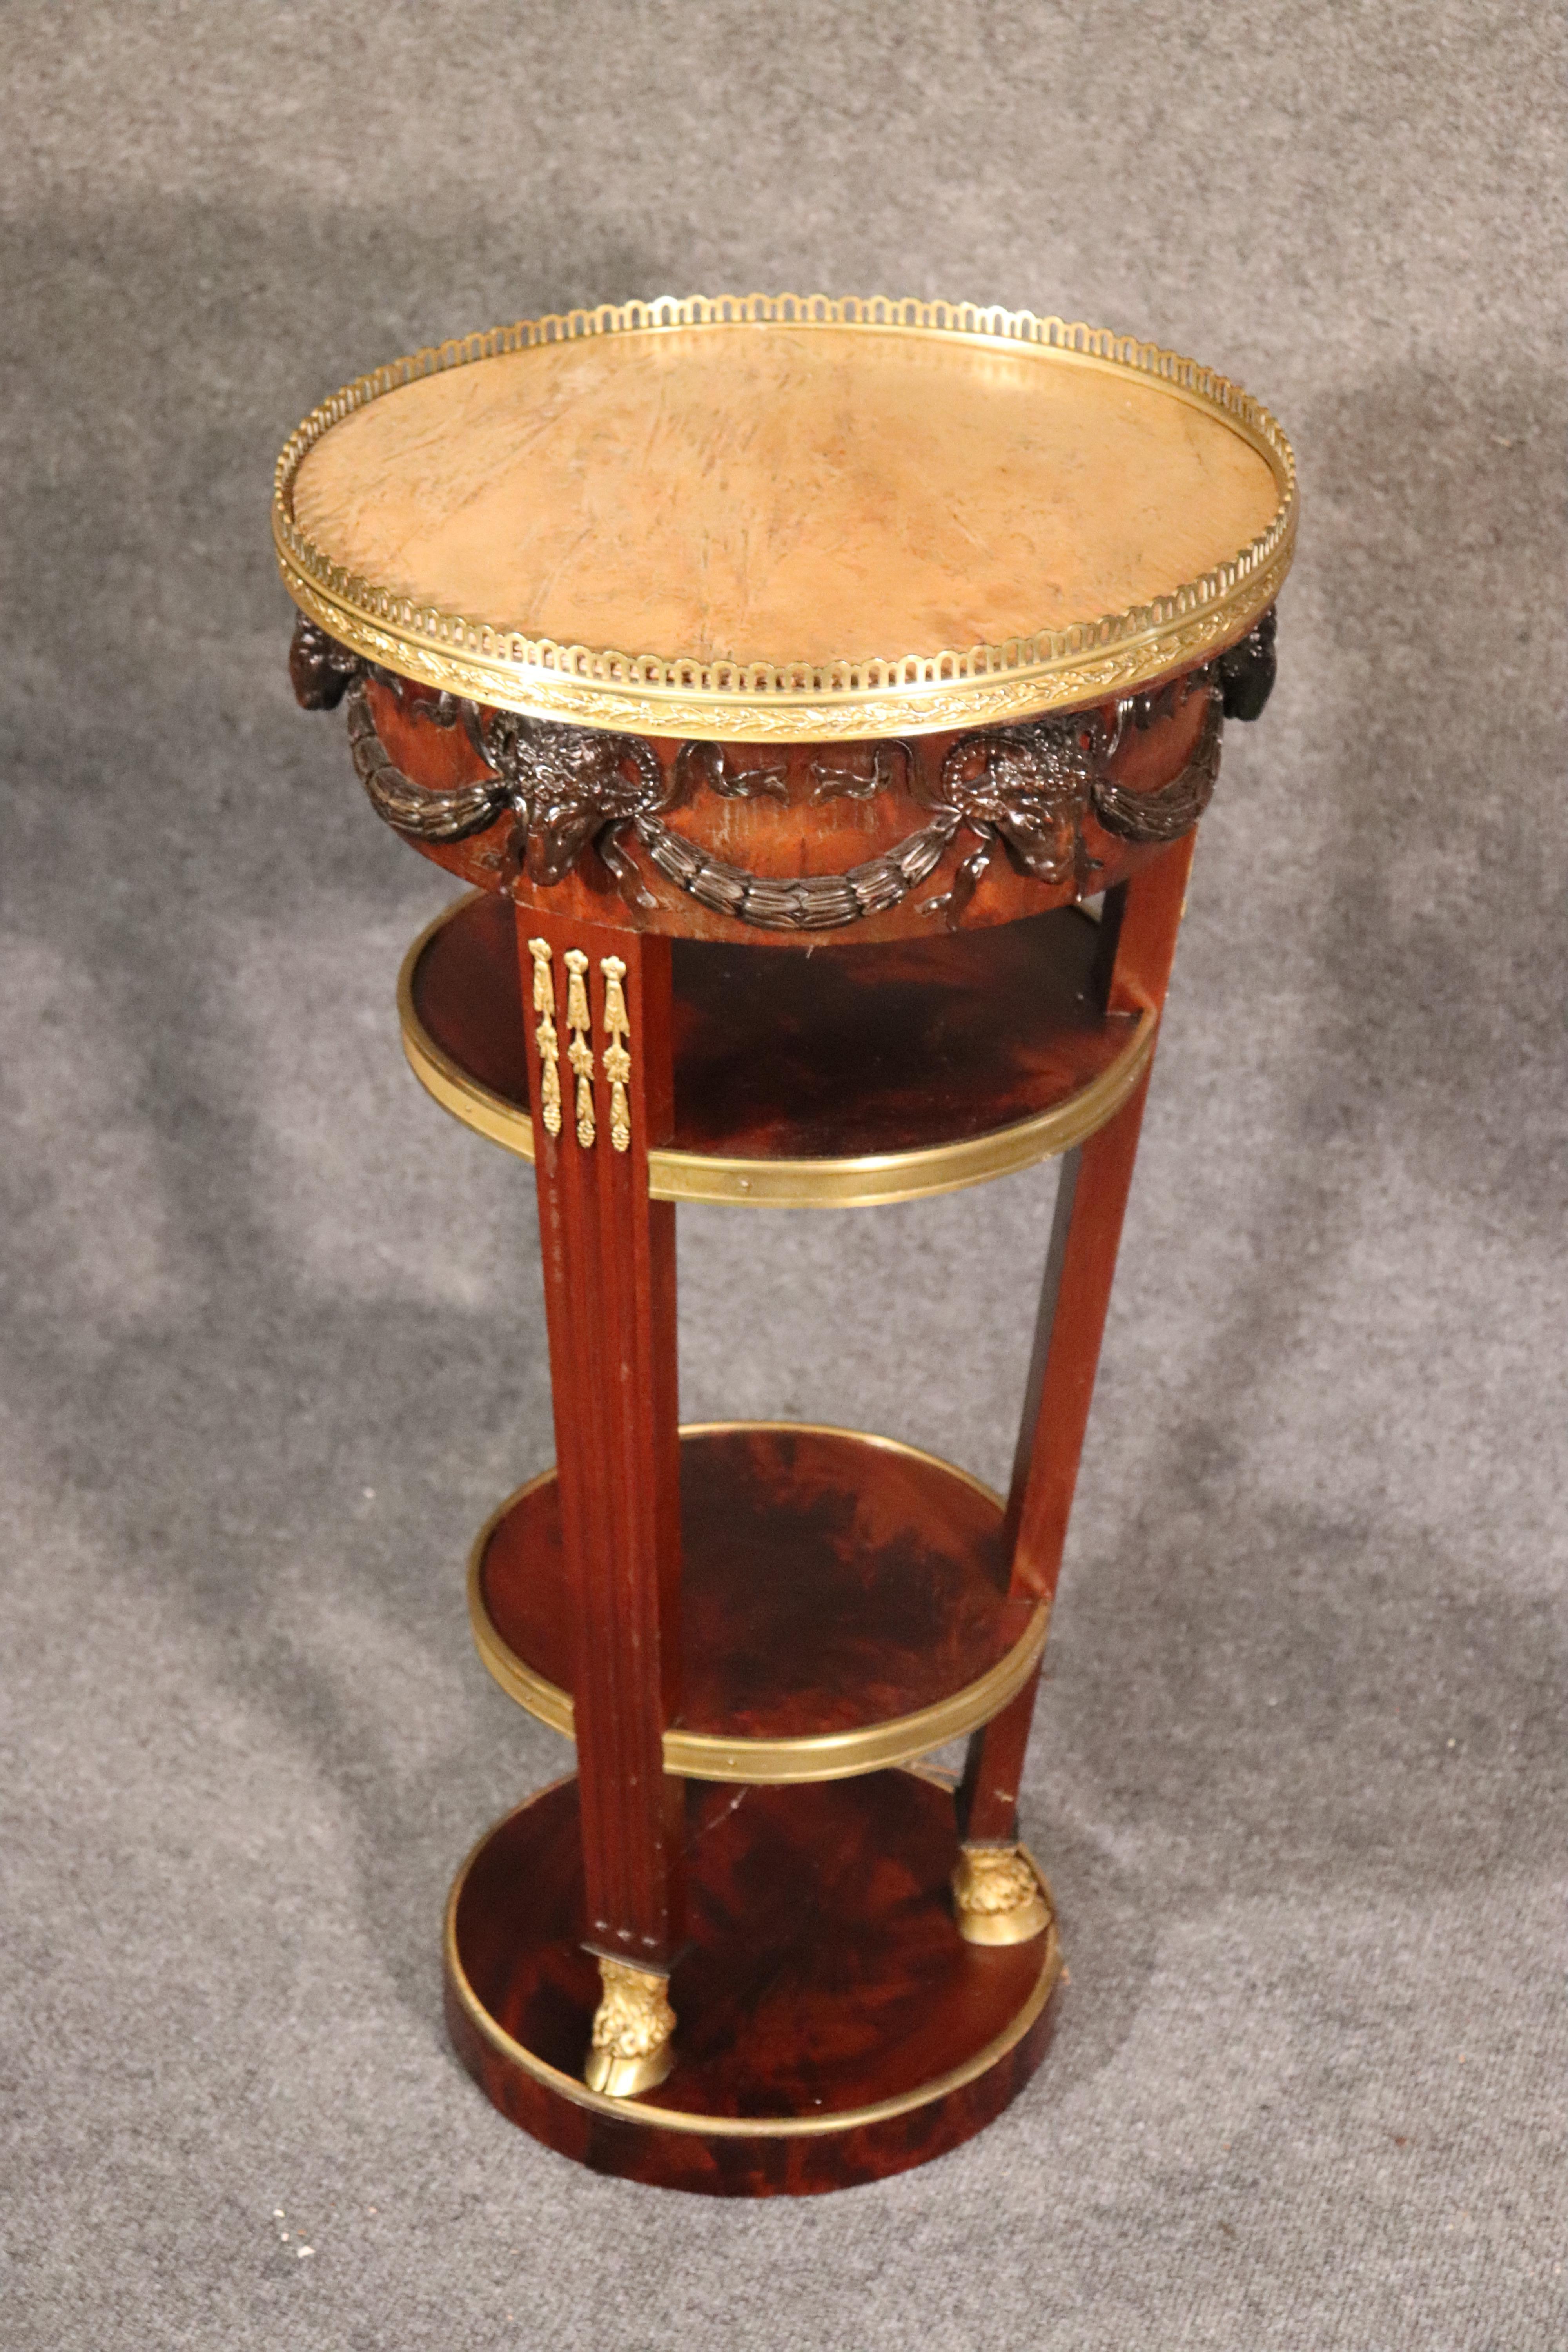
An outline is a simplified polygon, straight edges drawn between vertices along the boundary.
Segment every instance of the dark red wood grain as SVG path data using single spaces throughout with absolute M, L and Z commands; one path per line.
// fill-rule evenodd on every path
M 1047 1598 L 1055 1591 L 1094 1383 L 1149 1080 L 1147 1069 L 1142 1084 L 1118 1115 L 1081 1146 L 1067 1203 L 1069 1218 L 1058 1281 L 1041 1306 L 1009 1497 L 1008 1526 L 1014 1588 Z M 1170 846 L 1160 863 L 1121 887 L 1108 903 L 1103 947 L 1110 959 L 1108 995 L 1112 1008 L 1163 1010 L 1173 961 L 1194 846 L 1191 835 Z
M 676 2070 L 639 2106 L 763 2125 L 744 2138 L 662 2128 L 647 2118 L 601 2116 L 531 2076 L 478 2030 L 448 1976 L 447 2013 L 459 2054 L 495 2105 L 538 2138 L 600 2171 L 710 2194 L 810 2193 L 879 2178 L 929 2159 L 976 2132 L 1017 2093 L 1044 2055 L 1053 2018 L 1049 2003 L 1015 2047 L 966 2085 L 921 2101 L 921 2089 L 978 2057 L 1025 2010 L 1048 1957 L 1045 1942 L 984 1950 L 957 1936 L 948 1884 L 957 1853 L 950 1795 L 911 1773 L 886 1772 L 852 1781 L 785 1789 L 687 1783 L 688 1944 L 670 1979 L 678 2021 Z M 494 1832 L 470 1864 L 455 1911 L 460 1967 L 482 2007 L 510 2036 L 565 2076 L 580 2074 L 598 1989 L 596 1969 L 581 1947 L 584 1915 L 575 1788 L 568 1781 L 537 1798 Z M 912 2102 L 901 2115 L 813 2137 L 791 2135 L 789 2121 L 849 2113 L 891 2099 Z
M 843 1731 L 910 1714 L 963 1688 L 996 1664 L 1026 1632 L 1033 1603 L 1009 1599 L 1000 1508 L 980 1490 L 940 1464 L 843 1433 L 757 1428 L 687 1435 L 679 1457 L 682 1558 L 679 1634 L 680 1726 L 721 1737 L 776 1738 Z M 560 1489 L 554 1480 L 534 1487 L 497 1524 L 481 1561 L 480 1584 L 489 1617 L 508 1647 L 535 1671 L 568 1691 L 575 1687 L 575 1585 L 563 1561 Z
M 670 1122 L 669 942 L 530 914 L 522 922 L 523 938 L 542 936 L 551 947 L 564 1118 L 558 1138 L 533 1119 L 543 1282 L 550 1342 L 563 1557 L 570 1585 L 588 1935 L 597 1948 L 654 1968 L 666 1964 L 680 1937 L 679 1792 L 663 1773 L 662 1731 L 678 1706 L 679 1552 L 674 1208 L 647 1197 L 647 1147 L 668 1136 Z M 612 1149 L 609 1087 L 602 1076 L 605 986 L 600 960 L 613 954 L 626 962 L 625 992 L 631 1023 L 630 1149 Z M 565 956 L 574 948 L 588 955 L 593 1038 L 601 1071 L 595 1088 L 598 1136 L 585 1148 L 575 1132 Z M 525 944 L 520 955 L 533 1098 L 540 1097 L 531 960 Z
M 844 872 L 923 827 L 939 792 L 943 759 L 962 735 L 949 731 L 910 739 L 911 761 L 895 752 L 885 786 L 866 798 L 825 785 L 825 772 L 868 778 L 879 747 L 868 740 L 829 745 L 729 744 L 723 750 L 730 770 L 776 772 L 785 791 L 730 799 L 700 782 L 665 812 L 671 830 L 751 873 L 774 877 Z M 513 821 L 510 814 L 476 836 L 453 844 L 416 844 L 423 853 L 461 877 L 558 917 L 773 950 L 807 950 L 812 935 L 750 927 L 700 903 L 658 869 L 633 833 L 622 845 L 637 870 L 646 904 L 628 908 L 598 850 L 589 846 L 558 883 L 541 885 L 518 869 Z M 378 734 L 394 763 L 417 785 L 448 790 L 486 774 L 485 763 L 462 728 L 431 723 L 434 689 L 371 678 L 366 693 Z M 1108 765 L 1110 777 L 1126 790 L 1152 793 L 1169 782 L 1189 761 L 1202 726 L 1205 698 L 1199 694 L 1127 731 Z M 957 922 L 967 932 L 1070 905 L 1081 887 L 1077 876 L 1051 883 L 1032 878 L 1005 850 L 996 855 Z M 890 910 L 859 919 L 831 936 L 866 943 L 919 940 L 944 918 L 922 910 L 948 889 L 979 838 L 967 830 L 952 839 L 931 874 Z M 1100 887 L 1110 887 L 1158 860 L 1160 850 L 1106 831 L 1090 810 L 1082 818 L 1082 845 Z M 647 737 L 647 743 L 673 777 L 683 746 L 674 738 Z M 1115 704 L 1098 706 L 1102 724 L 1114 725 Z
M 1005 1533 L 1013 1593 L 1019 1598 L 1051 1598 L 1059 1575 L 1149 1083 L 1149 1070 L 1120 1112 L 1065 1160 L 1023 1408 Z M 1190 835 L 1108 899 L 1102 944 L 1110 1006 L 1163 1008 L 1174 954 L 1194 844 Z M 1038 1677 L 1037 1674 L 1006 1708 L 972 1738 L 959 1805 L 966 1836 L 977 1842 L 1008 1842 L 1017 1835 L 1017 1800 Z
M 1004 1509 L 946 1469 L 837 1432 L 678 1433 L 674 1208 L 648 1198 L 650 1149 L 748 1159 L 842 1159 L 928 1149 L 994 1131 L 1060 1105 L 1107 1069 L 1164 999 L 1193 845 L 1127 839 L 1189 818 L 1201 798 L 1189 774 L 1173 817 L 1088 787 L 1053 859 L 963 788 L 985 764 L 976 731 L 947 771 L 956 830 L 930 875 L 903 892 L 955 735 L 895 745 L 689 747 L 653 738 L 659 830 L 623 830 L 619 886 L 605 833 L 554 881 L 517 817 L 524 795 L 470 838 L 424 851 L 481 890 L 426 943 L 412 980 L 417 1014 L 434 1043 L 479 1083 L 532 1117 L 557 1445 L 556 1475 L 501 1518 L 479 1572 L 490 1622 L 520 1659 L 574 1696 L 579 1772 L 492 1831 L 461 1880 L 446 1993 L 453 2042 L 494 2104 L 539 2139 L 601 2172 L 712 2194 L 817 2193 L 921 2164 L 980 2129 L 1018 2092 L 1046 2051 L 1056 1999 L 965 2084 L 931 2090 L 1005 2039 L 1055 1966 L 1055 1939 L 978 1947 L 959 1937 L 949 1891 L 960 1840 L 1012 1843 L 1035 1691 L 1032 1683 L 972 1740 L 959 1798 L 909 1772 L 782 1787 L 682 1782 L 661 1769 L 667 1727 L 755 1739 L 833 1735 L 920 1711 L 973 1683 L 1010 1650 L 1058 1582 L 1148 1083 L 1065 1162 L 1009 1498 Z M 605 1953 L 671 1971 L 675 2070 L 630 2113 L 579 2093 Z M 426 689 L 371 674 L 364 699 L 383 747 L 415 797 L 371 797 L 400 831 L 447 817 L 416 803 L 487 772 L 467 729 Z M 633 1024 L 632 1150 L 615 1153 L 601 1060 L 595 1148 L 574 1135 L 565 950 L 588 954 L 596 1055 L 604 1054 L 602 956 L 621 956 Z M 828 932 L 757 929 L 700 902 L 696 850 L 779 883 L 841 875 L 871 857 L 893 906 Z M 1140 697 L 1109 761 L 1119 795 L 1156 793 L 1188 768 L 1213 695 Z M 550 942 L 562 1056 L 563 1133 L 542 1129 L 529 937 Z M 300 698 L 328 708 L 353 671 L 320 645 L 295 663 Z M 719 904 L 778 915 L 795 896 L 731 879 Z M 475 2021 L 480 2010 L 558 2075 L 545 2082 Z M 995 823 L 1003 827 L 971 895 L 952 886 Z M 1109 893 L 1098 928 L 1070 901 L 1090 887 Z M 1230 708 L 1261 707 L 1255 682 L 1225 680 Z M 858 903 L 826 884 L 810 911 Z
M 1100 927 L 1070 907 L 1005 927 L 871 947 L 834 947 L 785 958 L 751 947 L 682 940 L 673 942 L 674 1113 L 669 1140 L 684 1150 L 762 1159 L 876 1154 L 958 1140 L 1026 1118 L 1062 1102 L 1106 1068 L 1129 1040 L 1134 1014 L 1125 1004 L 1108 1013 L 1097 971 Z M 426 945 L 413 976 L 414 1004 L 431 1040 L 481 1085 L 522 1108 L 530 1099 L 517 969 L 517 921 L 504 899 L 473 898 Z

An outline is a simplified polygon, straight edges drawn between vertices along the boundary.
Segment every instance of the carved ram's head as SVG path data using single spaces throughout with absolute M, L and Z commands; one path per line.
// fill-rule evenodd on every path
M 539 887 L 554 887 L 574 869 L 585 848 L 604 829 L 660 804 L 665 793 L 664 775 L 649 747 L 637 738 L 500 714 L 486 732 L 486 754 L 505 781 L 526 837 L 524 862 L 529 879 Z
M 1043 721 L 997 731 L 982 739 L 984 765 L 973 777 L 957 776 L 947 790 L 966 821 L 995 829 L 1022 869 L 1033 879 L 1053 885 L 1075 877 L 1082 824 L 1094 770 L 1095 746 L 1081 722 L 1076 721 Z

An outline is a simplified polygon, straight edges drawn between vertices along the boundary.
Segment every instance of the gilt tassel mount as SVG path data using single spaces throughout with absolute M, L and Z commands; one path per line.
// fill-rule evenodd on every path
M 576 1076 L 575 1123 L 578 1143 L 584 1150 L 594 1147 L 596 1127 L 594 1094 L 595 1058 L 591 1040 L 591 1020 L 586 977 L 589 959 L 582 950 L 568 950 L 564 959 L 569 975 L 566 1023 L 572 1033 L 567 1057 Z
M 560 1134 L 563 1122 L 559 1065 L 559 1044 L 554 1021 L 555 1004 L 551 950 L 548 941 L 537 937 L 527 943 L 533 961 L 532 1006 L 538 1019 L 535 1034 L 541 1066 L 541 1118 L 547 1133 L 553 1138 Z
M 612 1146 L 617 1153 L 628 1150 L 630 1140 L 629 1083 L 632 1070 L 629 1045 L 630 1026 L 624 990 L 626 965 L 621 958 L 611 956 L 600 961 L 605 984 L 604 1020 L 605 1041 L 603 1057 L 605 1074 L 611 1086 L 610 1129 Z

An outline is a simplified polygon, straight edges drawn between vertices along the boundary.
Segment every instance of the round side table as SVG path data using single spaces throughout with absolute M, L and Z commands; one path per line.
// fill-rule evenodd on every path
M 378 814 L 472 888 L 410 949 L 399 991 L 406 1055 L 433 1097 L 536 1170 L 557 1463 L 502 1503 L 473 1549 L 468 1608 L 482 1660 L 519 1704 L 575 1740 L 576 1767 L 483 1836 L 453 1886 L 444 1941 L 448 2018 L 457 2050 L 495 2105 L 540 2140 L 598 2169 L 710 2194 L 807 2193 L 879 2177 L 941 2154 L 1000 2112 L 1045 2054 L 1062 1966 L 1049 1888 L 1020 1837 L 1016 1795 L 1195 827 L 1216 782 L 1225 720 L 1258 717 L 1273 681 L 1274 602 L 1293 551 L 1297 500 L 1290 448 L 1268 412 L 1222 377 L 1158 348 L 1056 320 L 935 302 L 750 297 L 637 303 L 531 321 L 419 353 L 347 386 L 305 420 L 279 461 L 273 537 L 298 617 L 289 664 L 302 705 L 346 708 L 353 762 Z M 871 1206 L 964 1187 L 1058 1154 L 1065 1158 L 1009 1495 L 884 1435 L 784 1423 L 679 1425 L 674 1204 Z M 920 1759 L 964 1734 L 969 1761 L 956 1790 Z

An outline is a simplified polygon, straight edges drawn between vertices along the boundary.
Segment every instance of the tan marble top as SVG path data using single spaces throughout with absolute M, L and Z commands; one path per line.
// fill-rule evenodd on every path
M 779 664 L 965 647 L 1096 619 L 1171 593 L 1246 548 L 1279 509 L 1271 467 L 1220 415 L 1126 372 L 938 337 L 750 325 L 588 339 L 497 356 L 404 385 L 335 424 L 305 457 L 293 488 L 296 521 L 328 558 L 414 603 L 569 645 Z
M 665 298 L 517 323 L 393 362 L 333 395 L 302 423 L 279 457 L 271 520 L 284 584 L 309 617 L 370 662 L 453 694 L 546 719 L 649 733 L 737 740 L 834 740 L 1000 723 L 1103 701 L 1198 663 L 1240 636 L 1276 597 L 1292 558 L 1297 513 L 1294 461 L 1280 427 L 1252 397 L 1192 360 L 1084 323 L 942 301 L 758 295 Z

